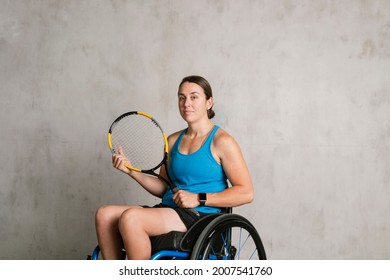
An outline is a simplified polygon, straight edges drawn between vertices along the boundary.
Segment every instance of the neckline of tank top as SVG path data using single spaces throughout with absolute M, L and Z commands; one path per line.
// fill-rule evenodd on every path
M 213 125 L 212 127 L 206 135 L 202 142 L 202 143 L 199 148 L 195 151 L 191 153 L 186 154 L 181 152 L 180 150 L 180 146 L 182 139 L 182 137 L 180 137 L 180 142 L 178 143 L 178 147 L 177 149 L 179 153 L 179 154 L 184 155 L 192 155 L 196 153 L 201 150 L 209 137 L 212 132 L 216 127 L 216 125 Z M 188 128 L 186 128 L 182 135 L 182 136 L 187 132 Z

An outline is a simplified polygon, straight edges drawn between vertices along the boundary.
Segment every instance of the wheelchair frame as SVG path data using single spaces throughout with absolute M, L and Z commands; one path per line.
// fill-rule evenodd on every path
M 171 231 L 169 233 L 150 238 L 152 245 L 152 253 L 151 260 L 171 259 L 180 260 L 190 259 L 195 260 L 209 260 L 214 259 L 223 260 L 240 259 L 244 257 L 243 259 L 255 259 L 266 260 L 266 255 L 264 247 L 260 237 L 254 226 L 245 218 L 240 215 L 232 214 L 229 208 L 228 213 L 212 214 L 205 216 L 198 221 L 186 232 Z M 95 260 L 99 260 L 100 247 L 96 246 L 90 259 Z M 244 248 L 247 244 L 255 248 L 249 247 L 249 255 L 244 255 Z M 244 239 L 237 241 L 234 245 L 232 241 L 237 235 L 241 239 L 241 234 Z

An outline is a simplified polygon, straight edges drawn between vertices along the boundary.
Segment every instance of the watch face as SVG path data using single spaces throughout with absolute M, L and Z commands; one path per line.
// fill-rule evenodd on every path
M 199 193 L 199 201 L 201 206 L 204 206 L 206 202 L 207 198 L 207 197 L 206 193 Z

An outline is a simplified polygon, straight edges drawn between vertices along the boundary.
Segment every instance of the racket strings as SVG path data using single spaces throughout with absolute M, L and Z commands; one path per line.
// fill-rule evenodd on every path
M 111 137 L 113 152 L 118 153 L 118 147 L 121 146 L 124 154 L 129 160 L 131 166 L 143 170 L 149 170 L 154 168 L 163 161 L 165 141 L 162 131 L 156 122 L 151 119 L 141 115 L 133 114 L 125 117 L 118 121 L 111 132 Z

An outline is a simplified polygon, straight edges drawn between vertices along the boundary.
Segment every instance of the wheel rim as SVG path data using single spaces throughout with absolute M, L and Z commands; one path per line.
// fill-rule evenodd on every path
M 241 220 L 236 220 L 234 221 L 226 221 L 217 226 L 209 233 L 200 246 L 198 246 L 196 254 L 196 259 L 206 259 L 247 260 L 265 259 L 265 252 L 260 238 L 255 228 L 250 224 Z

